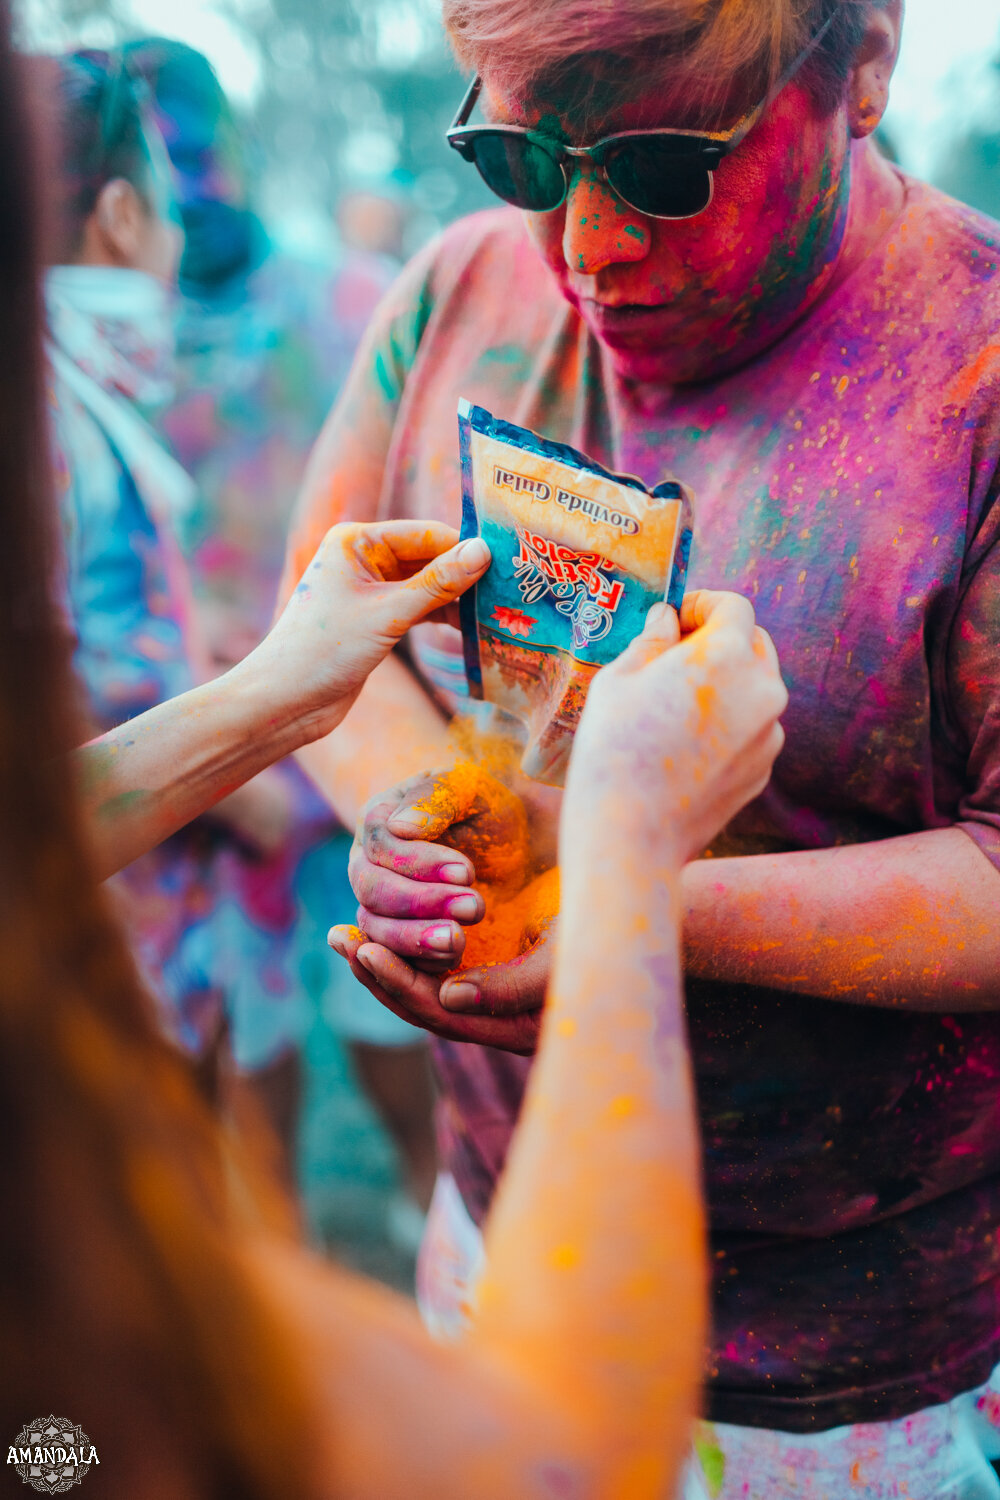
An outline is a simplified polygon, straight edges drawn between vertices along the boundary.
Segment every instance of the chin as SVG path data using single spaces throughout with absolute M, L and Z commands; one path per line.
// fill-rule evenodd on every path
M 668 343 L 642 349 L 614 346 L 602 339 L 616 373 L 623 379 L 634 382 L 673 385 L 692 383 L 708 378 L 713 372 L 711 361 L 694 350 L 673 346 Z

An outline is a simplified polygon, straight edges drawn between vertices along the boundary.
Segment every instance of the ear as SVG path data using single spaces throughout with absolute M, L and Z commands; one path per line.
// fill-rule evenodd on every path
M 852 137 L 860 139 L 871 134 L 880 123 L 888 102 L 890 80 L 898 55 L 903 19 L 903 0 L 871 0 L 864 34 L 857 50 L 848 83 L 848 115 Z
M 118 178 L 106 183 L 99 194 L 91 216 L 91 228 L 99 243 L 103 258 L 110 264 L 130 267 L 135 265 L 140 256 L 148 213 L 135 188 L 126 179 Z

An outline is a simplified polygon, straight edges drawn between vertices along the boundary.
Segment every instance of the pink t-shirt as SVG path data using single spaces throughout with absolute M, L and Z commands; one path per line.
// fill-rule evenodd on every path
M 461 501 L 455 406 L 460 396 L 653 484 L 672 472 L 696 495 L 691 584 L 743 591 L 774 638 L 790 693 L 785 746 L 768 789 L 727 831 L 725 852 L 748 853 L 825 847 L 956 825 L 1000 868 L 1000 226 L 909 180 L 902 217 L 862 264 L 772 348 L 728 376 L 685 388 L 641 390 L 623 382 L 533 250 L 517 213 L 501 209 L 459 223 L 408 268 L 381 308 L 338 411 L 339 472 L 300 523 L 293 554 L 301 558 L 337 515 L 436 517 L 457 523 Z M 707 1409 L 716 1419 L 800 1430 L 903 1414 L 981 1383 L 1000 1358 L 1000 1012 L 953 1017 L 840 1004 L 752 987 L 689 983 L 690 1036 L 699 1092 L 715 1270 L 714 1345 Z M 472 1215 L 481 1221 L 506 1150 L 529 1063 L 490 1049 L 437 1042 L 445 1155 Z M 415 658 L 447 690 L 447 636 L 414 639 Z

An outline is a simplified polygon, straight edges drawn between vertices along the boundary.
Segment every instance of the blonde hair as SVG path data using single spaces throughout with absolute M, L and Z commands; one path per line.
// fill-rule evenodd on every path
M 649 67 L 676 62 L 683 64 L 685 86 L 703 98 L 723 98 L 735 79 L 748 79 L 763 92 L 834 11 L 834 23 L 803 76 L 820 105 L 830 108 L 835 104 L 862 33 L 865 17 L 877 0 L 443 0 L 443 18 L 459 62 L 495 78 L 503 88 L 516 91 L 585 62 L 609 61 Z M 635 71 L 629 70 L 632 90 L 636 89 Z

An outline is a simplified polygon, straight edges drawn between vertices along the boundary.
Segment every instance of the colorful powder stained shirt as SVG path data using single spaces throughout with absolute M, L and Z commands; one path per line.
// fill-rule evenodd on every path
M 457 518 L 460 491 L 455 410 L 460 396 L 652 483 L 673 472 L 694 490 L 695 535 L 690 583 L 745 592 L 776 643 L 790 695 L 784 748 L 768 790 L 728 830 L 726 853 L 813 849 L 957 825 L 1000 870 L 1000 286 L 998 226 L 907 179 L 903 214 L 873 252 L 776 345 L 730 375 L 697 386 L 653 391 L 624 383 L 538 258 L 517 215 L 502 209 L 458 224 L 409 268 L 383 309 L 334 420 L 339 464 L 301 519 L 291 555 L 299 568 L 337 514 Z M 715 1421 L 801 1431 L 904 1415 L 982 1384 L 1000 1356 L 1000 1012 L 950 1016 L 840 1004 L 747 986 L 689 982 L 687 1011 L 702 1121 L 714 1275 L 714 1337 L 706 1408 Z M 474 1219 L 482 1220 L 509 1141 L 528 1065 L 499 1051 L 437 1042 L 445 1160 Z M 449 643 L 440 630 L 414 638 L 414 658 L 442 702 L 456 681 L 439 667 Z
M 159 284 L 138 272 L 92 267 L 57 267 L 47 275 L 46 296 L 49 331 L 50 408 L 57 487 L 64 544 L 63 603 L 75 641 L 74 664 L 85 695 L 85 709 L 96 732 L 108 729 L 190 688 L 198 680 L 185 571 L 174 536 L 175 519 L 192 502 L 191 484 L 135 409 L 135 402 L 160 400 L 168 387 L 171 313 Z M 222 995 L 217 976 L 216 919 L 219 896 L 214 835 L 197 824 L 133 863 L 112 882 L 138 957 L 162 1006 L 167 1029 L 190 1051 L 202 1052 L 214 1038 L 220 1025 Z

